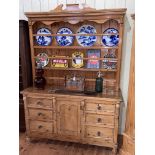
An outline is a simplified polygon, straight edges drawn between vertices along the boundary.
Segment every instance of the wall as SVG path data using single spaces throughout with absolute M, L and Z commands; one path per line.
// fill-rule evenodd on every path
M 132 41 L 132 34 L 133 24 L 130 16 L 133 12 L 134 14 L 134 4 L 135 4 L 134 0 L 19 0 L 19 18 L 27 20 L 27 19 L 24 14 L 24 12 L 29 12 L 36 11 L 40 12 L 41 11 L 48 11 L 53 9 L 58 5 L 62 3 L 64 4 L 75 3 L 85 3 L 89 5 L 90 7 L 94 7 L 97 9 L 123 8 L 127 8 L 127 13 L 125 19 L 124 42 L 123 44 L 122 59 L 122 64 L 121 75 L 120 86 L 122 91 L 122 95 L 124 100 L 124 104 L 121 108 L 121 116 L 120 123 L 121 125 L 119 131 L 121 133 L 123 132 L 125 123 L 125 117 L 126 117 L 125 113 L 127 104 L 128 94 L 129 71 L 130 63 L 130 56 Z

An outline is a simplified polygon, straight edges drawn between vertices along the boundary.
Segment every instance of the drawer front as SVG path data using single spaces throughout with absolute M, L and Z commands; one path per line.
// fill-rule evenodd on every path
M 35 109 L 33 109 L 29 108 L 28 110 L 29 114 L 29 118 L 39 120 L 46 120 L 46 121 L 54 119 L 53 118 L 53 112 L 50 110 Z
M 29 121 L 30 125 L 29 123 L 30 127 L 30 133 L 31 131 L 34 132 L 32 131 L 41 132 L 48 132 L 52 133 L 53 131 L 53 123 L 38 121 Z
M 114 113 L 115 111 L 115 105 L 113 105 L 109 104 L 111 105 L 99 103 L 86 103 L 86 108 L 85 106 L 86 111 L 102 112 L 109 113 Z
M 26 100 L 28 100 L 27 104 L 28 102 L 28 106 L 40 107 L 44 107 L 53 108 L 52 98 L 50 101 L 50 99 L 38 98 L 32 98 L 30 97 Z
M 86 121 L 85 119 L 86 123 L 87 124 L 91 124 L 95 125 L 93 124 L 98 125 L 108 125 L 106 126 L 110 125 L 108 126 L 114 126 L 114 116 L 108 116 L 96 114 L 91 114 L 87 113 L 86 116 Z
M 107 141 L 112 142 L 113 140 L 113 129 L 107 128 L 95 127 L 91 126 L 87 126 L 85 129 L 85 138 L 88 138 L 86 139 L 91 138 L 92 140 L 92 138 L 96 140 L 97 141 Z

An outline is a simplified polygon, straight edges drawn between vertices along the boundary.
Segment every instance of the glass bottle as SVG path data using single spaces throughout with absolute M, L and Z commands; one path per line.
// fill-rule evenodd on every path
M 46 82 L 45 78 L 43 77 L 44 71 L 42 67 L 37 67 L 36 72 L 36 76 L 34 80 L 34 84 L 36 88 L 40 89 L 44 89 Z
M 100 71 L 97 73 L 97 76 L 99 77 L 96 78 L 95 89 L 96 92 L 102 92 L 103 90 L 103 78 L 101 77 L 102 75 Z

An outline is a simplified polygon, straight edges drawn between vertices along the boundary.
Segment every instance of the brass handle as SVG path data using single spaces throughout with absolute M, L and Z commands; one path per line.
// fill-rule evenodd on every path
M 97 109 L 100 110 L 101 110 L 102 107 L 98 104 L 98 105 Z
M 97 119 L 98 123 L 102 122 L 102 120 L 103 119 L 99 118 Z
M 41 125 L 39 125 L 38 128 L 40 129 L 44 126 Z
M 97 136 L 101 136 L 101 132 L 99 130 L 97 133 Z

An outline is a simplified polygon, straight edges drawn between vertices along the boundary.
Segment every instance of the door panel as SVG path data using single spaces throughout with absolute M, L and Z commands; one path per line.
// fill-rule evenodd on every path
M 64 100 L 56 99 L 57 105 L 57 121 L 58 135 L 60 135 L 66 137 L 73 137 L 77 139 L 81 138 L 80 137 L 80 101 L 74 100 Z

